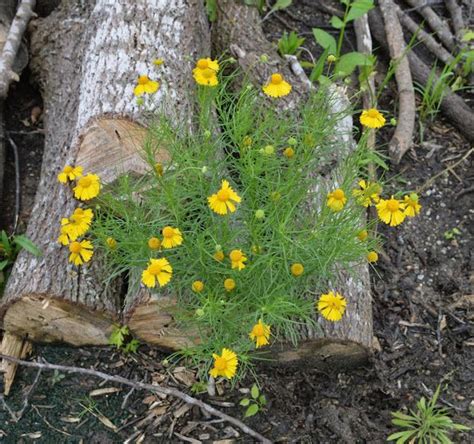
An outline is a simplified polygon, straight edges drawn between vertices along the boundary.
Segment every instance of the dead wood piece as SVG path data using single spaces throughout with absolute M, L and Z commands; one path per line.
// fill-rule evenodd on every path
M 34 15 L 33 10 L 37 0 L 22 0 L 19 6 L 10 28 L 8 35 L 5 41 L 0 59 L 0 98 L 5 98 L 11 81 L 18 81 L 19 77 L 17 73 L 14 72 L 13 67 L 14 61 L 20 47 L 22 38 L 28 23 L 32 16 Z
M 412 34 L 416 34 L 419 41 L 423 43 L 439 60 L 446 64 L 453 62 L 454 58 L 449 51 L 448 51 L 428 33 L 422 29 L 422 27 L 415 22 L 409 15 L 405 13 L 396 5 L 395 5 L 398 15 L 400 21 L 402 25 L 408 29 Z
M 451 32 L 448 25 L 441 19 L 431 7 L 427 6 L 425 0 L 406 0 L 408 4 L 414 8 L 417 8 L 417 12 L 425 18 L 429 25 L 438 37 L 448 50 L 454 51 L 456 47 L 454 37 Z
M 2 342 L 0 348 L 1 353 L 7 354 L 14 357 L 22 359 L 26 358 L 32 349 L 30 342 L 16 335 L 14 335 L 8 332 L 4 332 Z M 0 366 L 0 372 L 4 372 L 4 395 L 8 395 L 12 386 L 17 367 L 16 363 L 11 361 L 7 362 L 4 361 Z
M 460 42 L 465 31 L 464 21 L 462 14 L 462 8 L 456 0 L 446 0 L 446 6 L 450 14 L 453 28 L 455 32 L 456 39 Z
M 449 90 L 447 90 L 441 102 L 441 111 L 468 141 L 474 142 L 474 113 L 461 97 Z M 381 14 L 376 8 L 369 12 L 369 23 L 373 35 L 379 43 L 387 52 L 389 51 Z M 408 55 L 411 71 L 415 80 L 425 86 L 431 73 L 431 68 L 418 58 L 414 52 L 410 51 Z M 438 81 L 436 76 L 434 82 Z
M 196 406 L 212 415 L 220 418 L 232 424 L 237 427 L 245 433 L 266 444 L 271 444 L 271 441 L 249 427 L 239 420 L 224 413 L 216 409 L 210 405 L 187 394 L 173 387 L 161 385 L 154 385 L 132 380 L 119 376 L 112 375 L 95 370 L 78 367 L 58 365 L 45 362 L 36 362 L 26 361 L 0 352 L 0 358 L 6 361 L 15 363 L 23 366 L 46 370 L 50 371 L 54 370 L 67 373 L 80 374 L 86 375 L 102 379 L 106 381 L 113 382 L 131 387 L 136 389 L 149 391 L 153 393 L 157 393 L 179 399 L 190 405 Z
M 412 138 L 415 125 L 415 97 L 412 79 L 408 60 L 406 56 L 406 48 L 403 36 L 403 32 L 397 15 L 395 6 L 393 0 L 380 0 L 379 5 L 383 16 L 391 58 L 394 63 L 396 63 L 395 74 L 399 96 L 398 124 L 389 144 L 389 152 L 392 162 L 398 164 L 405 153 L 412 145 Z

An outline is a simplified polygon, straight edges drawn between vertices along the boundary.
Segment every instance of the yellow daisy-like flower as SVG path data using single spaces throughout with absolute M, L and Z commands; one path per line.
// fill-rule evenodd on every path
M 235 289 L 236 285 L 235 280 L 231 278 L 226 278 L 224 282 L 224 287 L 226 290 L 226 291 L 230 292 Z
M 117 245 L 117 241 L 113 238 L 112 237 L 108 237 L 106 240 L 106 243 L 108 247 L 112 250 L 116 249 Z
M 208 202 L 211 209 L 218 214 L 225 215 L 229 212 L 235 212 L 236 208 L 234 203 L 240 203 L 241 199 L 238 195 L 230 186 L 227 180 L 222 181 L 221 189 L 217 193 L 212 195 L 208 198 Z
M 406 206 L 404 213 L 405 215 L 409 217 L 413 217 L 420 213 L 421 209 L 421 205 L 419 203 L 419 199 L 417 193 L 413 193 L 408 196 L 404 196 L 404 203 Z
M 150 288 L 155 287 L 157 282 L 161 288 L 166 285 L 171 279 L 173 270 L 171 266 L 166 258 L 161 258 L 159 259 L 150 259 L 148 266 L 142 273 L 142 283 L 146 286 Z
M 364 229 L 358 232 L 357 237 L 362 242 L 366 240 L 368 236 L 368 231 Z
M 158 250 L 160 249 L 162 244 L 160 239 L 156 237 L 151 237 L 148 241 L 147 243 L 149 248 L 152 250 Z
M 294 277 L 298 277 L 302 275 L 304 272 L 304 266 L 300 263 L 295 263 L 291 265 L 290 270 L 292 274 Z
M 203 281 L 197 280 L 192 283 L 192 289 L 193 291 L 198 293 L 202 292 L 204 288 L 204 283 L 202 282 Z
M 295 153 L 294 149 L 292 147 L 288 147 L 283 151 L 283 155 L 287 158 L 290 159 L 294 157 Z
M 367 259 L 369 263 L 374 263 L 378 261 L 378 253 L 374 251 L 370 251 L 367 255 Z
M 93 246 L 91 242 L 86 240 L 79 241 L 81 242 L 76 241 L 72 242 L 69 246 L 70 255 L 68 260 L 73 263 L 77 266 L 82 264 L 86 262 L 89 262 L 93 255 Z
M 345 298 L 338 293 L 331 292 L 326 294 L 322 294 L 317 304 L 318 310 L 324 318 L 330 321 L 335 322 L 341 320 L 346 308 L 347 302 Z
M 378 203 L 380 199 L 380 194 L 382 191 L 382 187 L 377 183 L 366 182 L 365 180 L 360 180 L 358 183 L 360 189 L 356 189 L 352 190 L 352 194 L 360 205 L 367 207 L 373 203 Z
M 182 234 L 178 228 L 174 228 L 170 226 L 167 226 L 162 229 L 163 239 L 162 244 L 163 248 L 168 249 L 181 245 L 183 240 Z
M 405 208 L 405 204 L 392 196 L 391 199 L 386 200 L 382 199 L 380 201 L 376 206 L 378 216 L 383 222 L 392 226 L 396 226 L 402 223 L 407 215 L 404 212 Z
M 343 190 L 339 188 L 329 193 L 327 197 L 327 205 L 332 211 L 337 212 L 341 211 L 346 203 L 347 199 Z
M 222 262 L 224 260 L 225 256 L 222 250 L 218 250 L 220 251 L 216 251 L 213 256 L 216 261 Z
M 360 119 L 360 123 L 364 126 L 375 129 L 383 127 L 385 123 L 385 119 L 381 113 L 375 108 L 370 108 L 372 109 L 364 110 L 361 114 Z
M 76 208 L 70 218 L 64 218 L 61 220 L 61 224 L 64 228 L 64 231 L 68 233 L 69 237 L 74 240 L 86 233 L 90 227 L 91 222 L 93 218 L 93 213 L 91 209 Z
M 262 88 L 264 93 L 269 96 L 276 98 L 285 96 L 289 94 L 292 88 L 291 84 L 285 81 L 282 75 L 278 73 L 271 74 L 271 76 L 269 81 Z
M 158 91 L 160 86 L 159 82 L 151 80 L 147 75 L 142 75 L 138 77 L 137 84 L 134 89 L 134 95 L 137 97 L 141 96 L 145 94 L 152 94 Z
M 256 344 L 256 348 L 269 344 L 269 340 L 271 331 L 271 326 L 264 323 L 261 318 L 256 325 L 254 325 L 251 332 L 249 336 L 251 340 L 255 340 Z
M 100 181 L 99 177 L 95 174 L 88 174 L 81 177 L 77 180 L 76 185 L 73 189 L 75 199 L 86 201 L 97 197 L 100 191 Z
M 70 241 L 73 241 L 77 239 L 77 237 L 71 236 L 66 227 L 66 225 L 62 225 L 60 230 L 60 234 L 57 240 L 57 242 L 64 246 L 69 245 Z M 64 218 L 63 220 L 67 221 L 69 220 Z
M 199 59 L 196 64 L 196 66 L 193 70 L 193 76 L 195 80 L 199 85 L 208 86 L 214 86 L 218 85 L 217 73 L 219 70 L 219 65 L 217 60 L 211 60 L 209 57 L 204 59 Z
M 58 181 L 62 183 L 67 183 L 68 180 L 72 181 L 73 180 L 82 176 L 83 172 L 83 168 L 80 166 L 75 167 L 68 165 L 66 165 L 61 173 L 58 174 Z
M 238 359 L 236 353 L 229 349 L 223 347 L 221 355 L 213 354 L 214 364 L 213 368 L 209 372 L 212 377 L 217 378 L 219 375 L 227 379 L 231 379 L 235 376 L 238 364 Z
M 236 268 L 240 271 L 247 266 L 243 263 L 248 260 L 247 259 L 247 258 L 241 250 L 235 249 L 230 252 L 229 257 L 231 261 L 232 270 Z

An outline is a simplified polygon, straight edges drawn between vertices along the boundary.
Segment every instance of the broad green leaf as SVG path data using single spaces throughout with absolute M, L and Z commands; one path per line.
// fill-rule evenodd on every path
M 357 19 L 361 17 L 374 7 L 373 2 L 372 0 L 356 0 L 352 5 L 346 18 L 346 22 L 352 21 Z
M 259 400 L 259 401 L 262 406 L 265 406 L 267 403 L 266 397 L 264 395 L 260 395 Z
M 312 31 L 316 41 L 319 45 L 325 49 L 328 49 L 328 53 L 335 55 L 337 50 L 337 44 L 335 38 L 331 35 L 325 31 L 319 28 L 313 28 Z
M 340 18 L 336 16 L 332 16 L 330 20 L 330 24 L 336 29 L 341 29 L 344 25 L 344 23 Z
M 245 407 L 249 405 L 250 403 L 250 399 L 246 398 L 244 398 L 240 401 L 240 405 Z
M 41 250 L 30 240 L 25 236 L 23 235 L 18 235 L 14 237 L 13 242 L 25 250 L 31 253 L 36 256 L 41 256 L 42 254 Z
M 471 42 L 469 41 L 474 40 L 474 31 L 470 30 L 466 31 L 461 40 L 461 41 L 466 42 Z
M 277 2 L 273 5 L 272 10 L 273 11 L 275 11 L 287 8 L 288 7 L 292 4 L 292 0 L 277 0 Z
M 257 404 L 253 404 L 249 406 L 246 411 L 244 417 L 250 417 L 256 414 L 259 410 L 259 406 Z
M 343 55 L 339 58 L 334 69 L 335 76 L 344 77 L 349 76 L 354 71 L 357 66 L 370 66 L 371 62 L 368 56 L 364 54 L 357 52 L 351 52 Z
M 251 389 L 251 395 L 253 399 L 257 399 L 258 398 L 260 393 L 258 388 L 256 384 L 254 384 Z

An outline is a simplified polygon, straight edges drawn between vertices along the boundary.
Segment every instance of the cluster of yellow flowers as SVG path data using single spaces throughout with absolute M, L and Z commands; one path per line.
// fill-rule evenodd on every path
M 418 196 L 415 192 L 404 196 L 403 200 L 397 199 L 393 196 L 389 199 L 382 199 L 380 195 L 382 191 L 382 187 L 378 183 L 361 180 L 358 182 L 359 188 L 352 190 L 352 195 L 358 204 L 367 207 L 374 205 L 377 211 L 378 216 L 381 221 L 393 227 L 399 225 L 404 221 L 406 217 L 414 217 L 421 212 L 421 207 Z M 345 193 L 340 187 L 327 194 L 327 206 L 334 212 L 338 212 L 342 211 L 348 201 Z M 374 251 L 370 251 L 367 255 L 367 260 L 371 263 L 378 261 L 378 254 Z M 366 230 L 362 230 L 358 235 L 359 240 L 364 241 L 368 238 L 368 234 Z
M 91 209 L 85 209 L 78 207 L 73 212 L 68 218 L 62 218 L 61 223 L 60 234 L 57 241 L 64 246 L 68 246 L 70 254 L 69 261 L 78 266 L 90 261 L 93 255 L 93 244 L 87 239 L 79 240 L 89 229 L 93 218 L 93 213 Z M 63 170 L 58 175 L 58 181 L 64 184 L 75 181 L 75 185 L 72 189 L 75 198 L 82 201 L 88 201 L 98 196 L 100 189 L 100 180 L 98 176 L 90 173 L 83 176 L 83 168 L 80 166 L 75 166 L 66 165 Z

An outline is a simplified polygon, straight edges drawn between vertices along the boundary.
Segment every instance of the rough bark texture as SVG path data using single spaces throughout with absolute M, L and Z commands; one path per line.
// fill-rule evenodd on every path
M 68 250 L 56 243 L 60 220 L 77 206 L 68 187 L 58 183 L 56 177 L 65 164 L 75 164 L 78 159 L 89 171 L 100 174 L 106 183 L 112 181 L 123 171 L 139 172 L 143 165 L 135 149 L 141 145 L 143 133 L 140 111 L 133 98 L 133 89 L 138 75 L 147 73 L 154 79 L 152 60 L 160 56 L 167 61 L 159 73 L 162 88 L 153 97 L 153 107 L 161 107 L 172 116 L 189 117 L 193 105 L 189 95 L 194 85 L 189 74 L 194 58 L 209 52 L 207 27 L 202 1 L 142 0 L 135 2 L 118 2 L 110 0 L 99 0 L 95 2 L 66 1 L 47 18 L 36 22 L 32 38 L 32 68 L 43 90 L 45 105 L 46 144 L 40 184 L 27 234 L 43 251 L 43 257 L 36 258 L 24 252 L 20 254 L 10 277 L 1 308 L 4 330 L 40 341 L 65 341 L 76 345 L 89 344 L 106 344 L 114 320 L 118 320 L 121 309 L 118 288 L 114 285 L 104 288 L 99 258 L 79 270 L 68 263 Z M 79 328 L 89 334 L 78 334 Z
M 441 103 L 441 111 L 449 120 L 470 142 L 474 142 L 474 113 L 472 110 L 460 96 L 448 90 Z M 431 67 L 428 67 L 424 62 L 420 60 L 414 52 L 410 50 L 408 57 L 411 71 L 415 80 L 422 85 L 426 84 L 431 72 Z M 374 37 L 384 49 L 388 52 L 388 44 L 386 38 L 381 15 L 376 9 L 369 12 L 369 19 L 370 27 Z M 433 81 L 437 82 L 436 77 Z
M 398 164 L 405 153 L 412 145 L 412 140 L 415 123 L 415 96 L 409 63 L 406 54 L 406 48 L 403 36 L 403 32 L 397 14 L 394 2 L 391 0 L 380 0 L 379 4 L 383 15 L 391 59 L 396 63 L 395 74 L 399 96 L 399 100 L 398 121 L 396 129 L 389 143 L 389 152 L 392 162 Z

